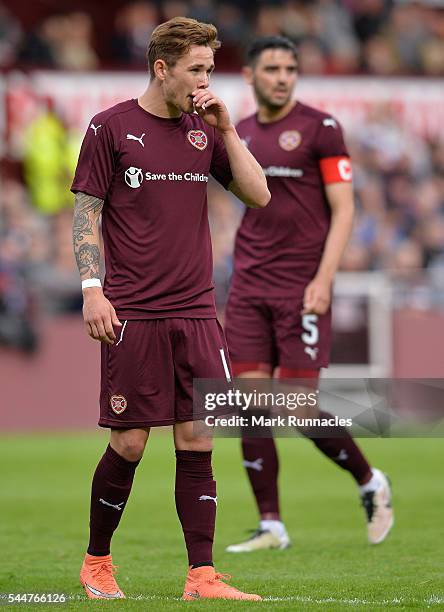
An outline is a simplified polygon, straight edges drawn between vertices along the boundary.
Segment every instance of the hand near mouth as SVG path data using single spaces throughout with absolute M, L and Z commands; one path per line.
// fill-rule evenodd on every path
M 206 123 L 222 132 L 232 129 L 232 125 L 227 108 L 222 100 L 216 96 L 208 89 L 198 89 L 193 92 L 193 104 L 196 111 L 199 115 Z

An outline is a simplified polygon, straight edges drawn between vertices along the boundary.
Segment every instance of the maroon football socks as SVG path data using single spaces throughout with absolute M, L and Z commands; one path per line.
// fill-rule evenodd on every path
M 175 497 L 177 513 L 181 523 L 188 553 L 189 565 L 194 567 L 212 564 L 212 550 L 214 535 L 217 502 L 216 491 L 216 483 L 213 479 L 211 460 L 212 451 L 205 452 L 176 450 L 176 472 Z
M 278 472 L 279 466 L 275 442 L 273 438 L 255 438 L 243 437 L 242 442 L 242 447 L 244 462 L 260 514 L 262 519 L 280 520 L 278 488 Z M 312 431 L 308 430 L 304 433 L 324 455 L 343 469 L 349 471 L 359 485 L 366 483 L 372 476 L 371 468 L 363 454 L 345 427 L 333 426 L 327 429 L 323 428 L 324 437 L 319 437 L 319 429 Z M 332 415 L 322 411 L 318 414 L 321 419 L 331 419 Z
M 140 461 L 127 461 L 108 445 L 108 446 L 95 471 L 92 483 L 90 515 L 90 539 L 87 551 L 90 555 L 102 556 L 110 554 L 110 545 L 112 536 L 119 523 L 130 493 L 136 468 Z
M 340 467 L 350 472 L 359 485 L 365 484 L 372 476 L 371 468 L 363 454 L 351 436 L 347 429 L 341 426 L 332 426 L 328 428 L 323 428 L 323 437 L 319 437 L 309 431 L 306 434 L 323 454 L 334 462 Z M 320 410 L 319 418 L 324 419 L 330 419 L 335 418 L 329 413 Z
M 254 438 L 244 437 L 242 440 L 242 449 L 244 462 L 250 482 L 258 507 L 261 517 L 272 520 L 279 520 L 280 514 L 279 508 L 278 485 L 278 478 L 279 464 L 274 438 Z

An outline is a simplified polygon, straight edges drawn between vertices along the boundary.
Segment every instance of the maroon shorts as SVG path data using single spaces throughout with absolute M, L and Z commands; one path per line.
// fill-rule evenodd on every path
M 328 366 L 331 342 L 331 310 L 324 315 L 301 314 L 303 306 L 303 297 L 294 299 L 286 298 L 239 298 L 231 294 L 226 308 L 225 319 L 225 331 L 234 372 L 259 369 L 271 373 L 276 367 L 289 368 L 301 368 L 313 370 Z
M 115 345 L 102 344 L 101 389 L 99 426 L 117 428 L 139 428 L 171 425 L 177 422 L 193 420 L 193 378 L 231 379 L 230 363 L 225 338 L 219 322 L 215 319 L 170 318 L 172 319 L 127 320 L 117 334 Z

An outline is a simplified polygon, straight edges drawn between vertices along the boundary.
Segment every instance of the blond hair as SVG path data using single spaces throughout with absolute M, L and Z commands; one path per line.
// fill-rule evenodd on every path
M 151 77 L 154 77 L 154 64 L 156 60 L 160 59 L 164 60 L 169 67 L 173 67 L 179 58 L 188 52 L 192 45 L 209 46 L 214 52 L 222 45 L 217 38 L 217 30 L 214 25 L 200 22 L 194 19 L 182 17 L 175 17 L 161 24 L 154 29 L 148 47 L 147 56 L 149 69 Z

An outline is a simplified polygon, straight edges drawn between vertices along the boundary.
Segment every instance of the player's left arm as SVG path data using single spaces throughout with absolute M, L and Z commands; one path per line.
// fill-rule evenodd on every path
M 326 196 L 331 210 L 331 223 L 321 260 L 316 275 L 306 288 L 304 295 L 304 313 L 325 314 L 330 306 L 333 280 L 352 230 L 354 213 L 354 205 L 353 188 L 351 182 L 337 182 L 325 185 Z
M 344 140 L 342 129 L 338 121 L 332 117 L 323 117 L 319 124 L 317 135 L 314 145 L 314 151 L 318 158 L 320 175 L 325 193 L 328 204 L 331 210 L 330 226 L 316 275 L 306 287 L 304 295 L 304 313 L 324 314 L 328 311 L 331 301 L 333 280 L 352 230 L 354 211 L 354 205 L 351 163 Z
M 260 165 L 248 149 L 241 141 L 234 126 L 232 126 L 232 130 L 222 135 L 227 152 L 233 176 L 233 180 L 228 184 L 228 189 L 247 206 L 253 208 L 262 208 L 266 206 L 271 199 L 271 195 L 268 189 L 266 178 Z
M 205 122 L 217 129 L 223 141 L 227 154 L 233 178 L 227 188 L 249 207 L 256 208 L 262 208 L 267 205 L 271 197 L 263 170 L 257 161 L 247 148 L 243 145 L 231 120 L 227 109 L 223 101 L 215 96 L 210 90 L 206 89 L 193 92 L 195 109 Z

